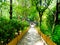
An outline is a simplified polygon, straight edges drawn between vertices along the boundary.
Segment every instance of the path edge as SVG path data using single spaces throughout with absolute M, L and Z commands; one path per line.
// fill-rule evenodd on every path
M 41 37 L 45 40 L 48 45 L 58 45 L 52 41 L 49 37 L 41 32 L 39 27 L 35 27 L 38 32 L 40 36 L 43 36 Z

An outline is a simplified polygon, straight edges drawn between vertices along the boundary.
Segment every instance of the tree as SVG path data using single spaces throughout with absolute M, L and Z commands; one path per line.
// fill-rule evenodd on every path
M 39 12 L 40 22 L 40 29 L 41 27 L 42 17 L 43 13 L 48 7 L 50 4 L 52 0 L 47 0 L 49 1 L 45 0 L 33 0 L 35 1 L 31 0 L 32 1 L 32 5 L 34 5 L 35 6 L 37 11 Z
M 56 7 L 56 23 L 55 21 L 56 25 L 58 24 L 60 20 L 58 20 L 58 14 L 60 14 L 60 9 L 59 11 L 60 5 L 60 4 L 59 0 L 57 0 Z
M 12 19 L 12 0 L 10 0 L 10 19 Z

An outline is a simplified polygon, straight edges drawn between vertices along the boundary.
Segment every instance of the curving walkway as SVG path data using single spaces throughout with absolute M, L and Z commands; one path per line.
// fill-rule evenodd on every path
M 38 33 L 36 29 L 35 30 L 34 25 L 31 25 L 30 29 L 29 30 L 25 35 L 18 43 L 17 45 L 48 45 L 46 43 Z

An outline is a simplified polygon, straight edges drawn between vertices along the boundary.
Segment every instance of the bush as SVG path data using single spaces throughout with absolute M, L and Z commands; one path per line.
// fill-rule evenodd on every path
M 51 35 L 52 31 L 51 33 L 51 28 L 50 24 L 45 24 L 48 22 L 42 22 L 41 29 L 42 32 L 47 35 Z
M 54 32 L 51 38 L 52 38 L 52 40 L 56 43 L 58 44 L 56 45 L 60 45 L 60 25 L 56 25 L 55 28 Z
M 28 22 L 24 21 L 24 22 L 20 20 L 15 19 L 11 19 L 11 20 L 4 17 L 0 17 L 0 43 L 1 45 L 4 44 L 4 45 L 10 41 L 14 38 L 15 38 L 15 33 L 17 32 L 19 35 L 19 30 L 24 30 L 25 27 L 28 27 Z
M 4 41 L 3 42 L 4 44 L 9 42 L 10 40 L 14 38 L 15 34 L 15 31 L 13 26 L 11 25 L 10 24 L 10 20 L 7 19 L 3 17 L 0 17 L 0 41 Z M 0 43 L 1 43 L 2 42 L 0 42 Z

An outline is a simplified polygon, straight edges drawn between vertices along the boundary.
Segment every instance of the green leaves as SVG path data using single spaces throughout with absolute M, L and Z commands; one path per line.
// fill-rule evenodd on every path
M 49 35 L 54 42 L 57 43 L 57 45 L 60 45 L 59 43 L 60 43 L 60 25 L 59 24 L 58 25 L 54 25 L 55 27 L 53 27 L 53 24 L 55 24 L 54 19 L 55 18 L 54 16 L 56 11 L 56 4 L 54 3 L 55 0 L 54 1 L 52 1 L 53 3 L 52 3 L 48 6 L 49 8 L 48 8 L 44 11 L 44 7 L 42 7 L 42 8 L 44 12 L 43 12 L 43 16 L 42 16 L 42 25 L 41 25 L 41 30 L 44 34 Z M 54 32 L 52 32 L 52 30 L 54 28 Z M 54 3 L 54 4 L 53 3 Z M 40 8 L 41 9 L 41 8 Z M 42 11 L 42 10 L 41 10 Z M 52 28 L 53 27 L 53 28 Z
M 0 18 L 0 41 L 4 41 L 3 42 L 4 44 L 10 41 L 8 41 L 9 39 L 12 40 L 15 36 L 15 32 L 19 33 L 17 32 L 21 30 L 22 30 L 22 27 L 24 31 L 24 28 L 28 26 L 26 21 L 24 22 L 23 22 L 20 20 L 14 19 L 14 18 L 10 20 L 9 19 L 2 16 Z M 1 43 L 2 42 L 0 42 L 0 43 Z
M 1 0 L 0 0 L 1 3 L 3 1 Z
M 55 27 L 55 31 L 54 34 L 58 35 L 60 38 L 60 25 L 56 25 Z
M 58 44 L 56 45 L 60 45 L 60 25 L 56 25 L 54 30 L 55 30 L 51 38 L 52 38 L 52 40 L 56 43 Z

